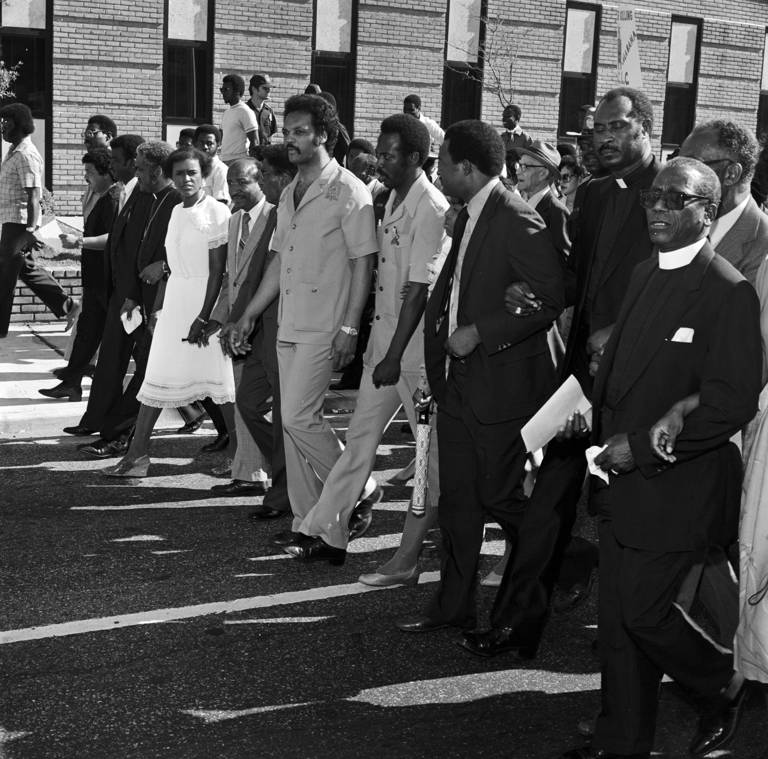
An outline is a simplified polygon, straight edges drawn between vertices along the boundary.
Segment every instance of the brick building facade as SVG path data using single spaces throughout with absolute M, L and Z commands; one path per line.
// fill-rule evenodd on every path
M 217 88 L 224 73 L 268 72 L 274 81 L 273 102 L 279 115 L 281 102 L 313 80 L 337 94 L 343 119 L 354 135 L 375 138 L 381 117 L 401 109 L 403 95 L 418 91 L 426 114 L 443 121 L 472 114 L 501 125 L 499 98 L 463 74 L 478 70 L 478 51 L 495 43 L 492 59 L 485 63 L 487 84 L 489 65 L 506 72 L 513 86 L 509 96 L 523 108 L 525 129 L 535 136 L 552 139 L 568 130 L 561 104 L 590 90 L 597 94 L 616 84 L 617 3 L 556 0 L 390 0 L 386 3 L 350 0 L 182 0 L 106 0 L 96 5 L 84 0 L 3 0 L 0 10 L 0 56 L 9 64 L 24 59 L 16 89 L 19 99 L 30 104 L 39 123 L 38 140 L 45 149 L 49 185 L 60 213 L 77 213 L 81 182 L 82 131 L 90 113 L 102 112 L 114 117 L 120 132 L 137 132 L 147 137 L 174 136 L 182 125 L 221 120 L 223 105 Z M 664 133 L 705 118 L 728 115 L 752 127 L 768 116 L 768 88 L 763 72 L 768 8 L 764 0 L 698 0 L 634 0 L 644 87 L 657 109 L 656 148 L 661 151 Z M 563 71 L 572 41 L 583 56 L 576 72 Z M 691 73 L 693 82 L 669 82 L 674 64 Z M 670 39 L 686 39 L 687 48 L 670 55 Z

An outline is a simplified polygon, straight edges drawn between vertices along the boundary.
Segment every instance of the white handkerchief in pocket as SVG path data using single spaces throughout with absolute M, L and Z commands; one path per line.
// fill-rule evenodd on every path
M 695 331 L 693 328 L 685 327 L 680 327 L 675 333 L 671 339 L 672 342 L 688 343 L 692 343 L 693 341 Z

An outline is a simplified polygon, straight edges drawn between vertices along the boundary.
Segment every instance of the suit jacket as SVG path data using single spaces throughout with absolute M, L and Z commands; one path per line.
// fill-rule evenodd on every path
M 716 252 L 734 266 L 751 284 L 755 284 L 758 269 L 768 253 L 768 215 L 762 211 L 751 196 L 742 213 L 734 225 L 724 236 L 716 246 Z
M 632 271 L 637 264 L 649 257 L 652 247 L 647 231 L 646 213 L 639 203 L 639 190 L 649 188 L 660 168 L 654 160 L 647 167 L 639 169 L 625 178 L 626 189 L 618 191 L 616 179 L 612 176 L 592 180 L 587 184 L 575 228 L 572 235 L 573 245 L 568 261 L 566 304 L 575 306 L 573 319 L 562 367 L 562 378 L 574 373 L 588 392 L 591 386 L 591 380 L 587 372 L 586 343 L 590 334 L 615 322 L 626 293 Z M 620 197 L 623 213 L 619 219 L 609 214 L 611 195 L 617 192 L 630 194 Z M 595 296 L 590 304 L 587 297 L 597 257 L 603 262 L 594 285 Z M 600 234 L 606 224 L 612 225 L 617 233 L 609 240 Z
M 533 414 L 554 389 L 555 375 L 546 338 L 547 329 L 563 308 L 562 265 L 541 217 L 520 198 L 499 184 L 491 191 L 468 242 L 461 272 L 457 322 L 459 326 L 475 324 L 482 341 L 466 359 L 471 408 L 482 424 L 523 419 Z M 439 406 L 446 392 L 446 355 L 444 344 L 448 336 L 448 318 L 443 318 L 443 308 L 453 273 L 444 265 L 427 305 L 425 315 L 425 362 L 430 385 Z M 531 317 L 521 318 L 507 314 L 504 305 L 505 289 L 510 283 L 526 280 L 543 303 L 542 309 Z
M 167 255 L 165 243 L 168 226 L 173 208 L 182 202 L 181 195 L 172 184 L 153 195 L 153 202 L 146 229 L 137 254 L 136 271 L 137 275 L 149 264 L 159 261 L 167 261 Z M 150 285 L 139 279 L 142 305 L 147 316 L 161 304 L 156 303 L 159 289 L 164 290 L 164 282 Z
M 541 216 L 550 232 L 554 246 L 561 256 L 564 264 L 570 254 L 571 244 L 568 229 L 569 212 L 566 206 L 549 191 L 541 199 L 534 210 Z
M 114 293 L 121 303 L 127 297 L 139 303 L 141 299 L 141 291 L 136 264 L 139 248 L 149 216 L 154 198 L 151 193 L 141 192 L 137 187 L 133 191 L 121 211 L 116 218 L 108 238 L 104 253 L 105 274 L 108 298 Z
M 741 456 L 729 438 L 755 415 L 761 384 L 761 341 L 759 325 L 759 303 L 753 287 L 707 243 L 686 269 L 678 287 L 648 311 L 648 322 L 633 351 L 624 378 L 614 395 L 612 409 L 607 405 L 606 392 L 629 313 L 657 265 L 655 257 L 640 264 L 634 272 L 622 309 L 600 364 L 593 397 L 593 408 L 599 411 L 592 442 L 602 442 L 614 434 L 627 433 L 637 468 L 611 479 L 607 492 L 614 533 L 623 545 L 652 551 L 680 551 L 698 549 L 711 545 L 728 545 L 737 534 L 741 484 Z M 649 429 L 673 404 L 693 393 L 700 393 L 700 406 L 686 418 L 684 427 L 675 444 L 676 463 L 669 465 L 657 459 L 650 449 Z M 677 331 L 687 327 L 688 339 Z
M 270 245 L 277 220 L 277 207 L 267 203 L 262 214 L 264 221 L 251 255 L 248 268 L 228 317 L 227 321 L 235 321 L 239 319 L 258 288 L 270 257 Z M 277 373 L 276 345 L 277 341 L 279 295 L 272 302 L 257 321 L 251 339 L 252 350 L 261 352 L 262 359 L 266 366 Z M 258 232 L 255 223 L 248 240 L 248 246 Z
M 528 148 L 532 142 L 532 138 L 528 134 L 523 131 L 519 133 L 514 133 L 510 135 L 508 131 L 504 130 L 500 135 L 506 153 L 514 151 L 517 157 L 520 157 L 515 148 L 520 147 Z
M 252 257 L 267 225 L 270 213 L 274 206 L 265 201 L 261 211 L 253 222 L 249 230 L 249 235 L 242 252 L 238 252 L 243 214 L 242 210 L 236 212 L 230 217 L 228 230 L 229 234 L 227 252 L 227 269 L 223 279 L 219 297 L 210 318 L 223 324 L 231 320 L 229 317 L 230 309 L 236 301 L 238 294 L 247 275 Z

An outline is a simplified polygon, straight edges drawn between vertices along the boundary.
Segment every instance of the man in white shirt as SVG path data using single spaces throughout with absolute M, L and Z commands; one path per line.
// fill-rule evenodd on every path
M 429 134 L 431 142 L 430 147 L 430 156 L 437 156 L 438 151 L 444 140 L 444 131 L 436 121 L 424 115 L 421 111 L 421 97 L 415 94 L 409 94 L 404 100 L 403 109 L 403 113 L 407 114 L 416 118 L 426 127 Z
M 241 99 L 245 89 L 245 83 L 243 78 L 235 74 L 224 75 L 220 89 L 222 97 L 229 107 L 223 114 L 221 127 L 223 132 L 221 147 L 221 160 L 228 165 L 237 159 L 255 155 L 259 140 L 259 127 L 256 115 Z
M 226 204 L 230 203 L 230 197 L 227 180 L 227 165 L 218 157 L 218 151 L 221 140 L 221 132 L 215 125 L 205 124 L 196 128 L 194 135 L 194 146 L 211 157 L 211 164 L 210 173 L 203 179 L 203 188 L 208 195 Z

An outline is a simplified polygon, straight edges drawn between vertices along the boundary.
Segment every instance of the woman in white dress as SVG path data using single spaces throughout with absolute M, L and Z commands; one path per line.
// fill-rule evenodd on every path
M 231 359 L 223 354 L 218 345 L 208 342 L 207 322 L 218 296 L 226 263 L 229 211 L 227 207 L 206 194 L 203 189 L 203 180 L 210 167 L 210 157 L 193 148 L 181 148 L 170 155 L 164 168 L 184 200 L 173 209 L 166 236 L 166 250 L 170 271 L 162 307 L 155 327 L 144 381 L 137 397 L 141 404 L 133 440 L 122 462 L 104 472 L 109 476 L 126 477 L 145 477 L 150 463 L 148 449 L 150 436 L 162 408 L 173 408 L 209 397 L 221 406 L 226 418 L 234 418 L 235 387 Z

